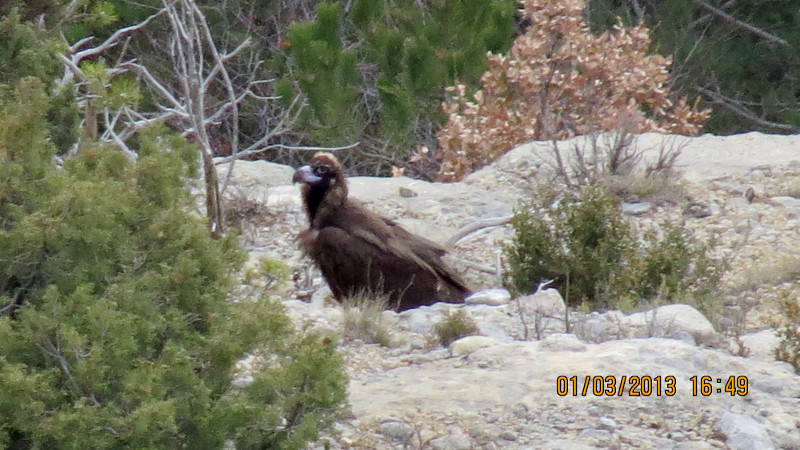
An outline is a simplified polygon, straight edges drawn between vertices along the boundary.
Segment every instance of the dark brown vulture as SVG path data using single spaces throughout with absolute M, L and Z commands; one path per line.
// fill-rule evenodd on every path
M 434 242 L 412 234 L 393 221 L 379 216 L 368 210 L 359 201 L 348 198 L 348 189 L 341 165 L 331 153 L 316 153 L 309 164 L 295 171 L 293 182 L 302 182 L 302 196 L 310 224 L 309 229 L 302 232 L 299 237 L 304 250 L 317 264 L 338 301 L 360 293 L 382 293 L 388 295 L 391 308 L 401 311 L 441 301 L 461 303 L 470 292 L 461 279 L 442 260 L 445 250 Z

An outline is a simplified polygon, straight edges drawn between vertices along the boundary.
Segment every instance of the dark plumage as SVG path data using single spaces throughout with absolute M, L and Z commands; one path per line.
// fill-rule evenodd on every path
M 440 301 L 461 303 L 469 291 L 462 280 L 442 260 L 445 250 L 434 242 L 412 234 L 393 221 L 379 216 L 366 209 L 360 202 L 348 198 L 347 183 L 339 161 L 331 153 L 317 153 L 308 164 L 295 171 L 293 182 L 302 182 L 302 196 L 310 224 L 309 229 L 300 233 L 300 241 L 306 253 L 315 261 L 338 300 L 364 292 L 376 292 L 388 294 L 392 308 L 400 311 Z

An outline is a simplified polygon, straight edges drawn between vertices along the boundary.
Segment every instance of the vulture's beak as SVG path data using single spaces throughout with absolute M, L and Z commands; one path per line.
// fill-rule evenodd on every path
M 322 178 L 314 174 L 312 168 L 308 165 L 304 165 L 298 169 L 294 174 L 292 180 L 293 184 L 300 182 L 308 184 L 314 184 L 322 180 Z

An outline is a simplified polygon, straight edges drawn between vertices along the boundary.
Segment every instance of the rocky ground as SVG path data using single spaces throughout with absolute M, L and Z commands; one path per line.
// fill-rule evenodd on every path
M 351 377 L 350 398 L 352 417 L 339 421 L 336 431 L 318 444 L 322 448 L 421 448 L 446 449 L 493 448 L 734 448 L 739 449 L 800 448 L 800 378 L 788 364 L 774 360 L 775 333 L 767 326 L 779 319 L 778 305 L 782 298 L 797 298 L 800 242 L 800 137 L 753 134 L 688 138 L 646 134 L 636 140 L 646 159 L 655 158 L 660 148 L 681 148 L 682 191 L 666 200 L 631 199 L 624 206 L 639 227 L 664 220 L 679 221 L 704 238 L 716 238 L 718 253 L 730 263 L 718 314 L 709 319 L 687 305 L 668 305 L 635 312 L 569 313 L 570 333 L 566 333 L 563 302 L 553 290 L 514 300 L 491 294 L 465 305 L 436 305 L 398 314 L 389 311 L 378 316 L 388 332 L 388 345 L 368 344 L 355 339 L 342 347 Z M 460 183 L 438 184 L 403 178 L 350 178 L 350 194 L 414 231 L 443 243 L 474 221 L 508 216 L 552 170 L 550 143 L 524 144 Z M 289 185 L 293 169 L 262 162 L 237 162 L 226 196 L 252 209 L 240 224 L 253 261 L 266 257 L 283 260 L 293 267 L 295 283 L 280 291 L 291 317 L 339 333 L 345 316 L 342 308 L 326 300 L 326 288 L 293 243 L 293 236 L 306 226 L 297 187 Z M 497 288 L 501 244 L 511 238 L 510 226 L 488 227 L 457 242 L 452 250 L 453 262 L 476 288 Z M 462 309 L 477 322 L 480 336 L 467 337 L 445 348 L 435 343 L 433 328 L 446 314 Z M 638 396 L 629 394 L 632 377 L 646 377 Z M 702 396 L 702 385 L 691 378 L 711 376 L 710 393 Z M 580 139 L 560 144 L 563 150 L 588 143 Z M 595 382 L 604 381 L 602 394 L 594 395 Z M 627 388 L 619 394 L 623 375 Z

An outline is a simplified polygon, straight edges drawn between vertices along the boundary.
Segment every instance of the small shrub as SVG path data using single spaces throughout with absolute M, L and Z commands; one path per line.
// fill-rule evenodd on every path
M 628 175 L 614 176 L 608 177 L 603 184 L 620 199 L 626 202 L 641 202 L 646 201 L 656 205 L 671 204 L 678 204 L 682 199 L 686 197 L 686 192 L 683 185 L 676 181 L 675 177 L 659 174 L 648 175 L 641 173 Z
M 618 199 L 601 187 L 586 186 L 573 198 L 562 198 L 553 205 L 531 204 L 517 212 L 511 223 L 515 231 L 514 240 L 504 249 L 508 266 L 506 274 L 507 285 L 521 292 L 533 292 L 541 281 L 551 279 L 570 305 L 575 306 L 585 302 L 590 309 L 609 307 L 619 302 L 636 304 L 642 300 L 653 299 L 670 300 L 688 292 L 699 298 L 710 295 L 716 288 L 726 266 L 708 255 L 711 245 L 697 242 L 687 230 L 679 226 L 667 224 L 663 226 L 660 233 L 651 232 L 637 235 L 621 212 Z
M 638 273 L 635 290 L 643 298 L 672 297 L 683 290 L 687 290 L 695 298 L 695 302 L 701 302 L 715 291 L 727 266 L 725 262 L 709 256 L 713 243 L 699 243 L 687 228 L 668 223 L 662 226 L 660 236 L 652 232 L 645 234 L 643 242 L 640 247 L 637 267 L 631 267 Z
M 364 293 L 343 300 L 344 313 L 342 334 L 344 343 L 351 343 L 358 340 L 368 344 L 377 344 L 387 347 L 391 345 L 391 338 L 384 317 L 384 311 L 389 309 L 389 297 L 379 294 Z
M 628 223 L 619 211 L 618 200 L 603 189 L 588 186 L 574 199 L 562 199 L 553 206 L 546 207 L 531 205 L 516 214 L 511 223 L 515 231 L 514 241 L 505 250 L 509 266 L 508 275 L 513 286 L 520 292 L 533 292 L 541 281 L 552 278 L 556 287 L 570 304 L 578 304 L 583 301 L 598 302 L 603 298 L 615 297 L 619 293 L 620 281 L 625 275 L 621 265 L 630 259 L 628 253 L 633 247 L 632 235 Z
M 231 296 L 235 301 L 246 301 L 267 294 L 274 296 L 278 296 L 282 294 L 281 288 L 288 289 L 287 282 L 290 277 L 291 271 L 288 265 L 282 261 L 269 258 L 262 258 L 254 263 L 248 263 L 242 273 L 240 280 L 233 289 Z
M 780 340 L 775 352 L 775 356 L 777 360 L 785 361 L 793 366 L 796 372 L 800 372 L 800 303 L 793 297 L 783 299 L 782 312 L 786 323 L 777 330 L 777 335 Z
M 290 269 L 288 265 L 282 261 L 269 258 L 261 258 L 257 266 L 247 271 L 246 276 L 246 281 L 252 281 L 256 278 L 260 279 L 264 284 L 264 289 L 267 290 L 271 288 L 276 287 L 281 283 L 289 279 Z
M 463 309 L 447 314 L 445 318 L 435 325 L 434 330 L 439 342 L 446 347 L 456 340 L 466 336 L 476 335 L 480 332 L 477 324 L 472 317 L 467 314 Z

